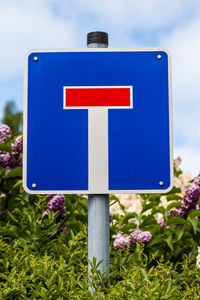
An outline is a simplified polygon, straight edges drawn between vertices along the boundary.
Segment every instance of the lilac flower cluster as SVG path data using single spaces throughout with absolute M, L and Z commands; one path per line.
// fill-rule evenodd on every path
M 0 144 L 4 143 L 5 142 L 7 138 L 11 136 L 11 131 L 9 126 L 5 124 L 3 124 L 0 128 Z
M 59 214 L 56 220 L 58 222 L 66 216 L 65 200 L 65 196 L 61 194 L 57 195 L 53 195 L 49 196 L 51 197 L 48 203 L 47 207 L 44 212 L 44 217 L 47 217 L 48 215 L 48 211 L 55 212 L 59 211 Z
M 115 250 L 123 249 L 133 245 L 134 242 L 141 243 L 147 243 L 151 240 L 152 236 L 150 232 L 148 231 L 143 231 L 139 229 L 135 229 L 130 235 L 124 234 L 124 236 L 122 232 L 119 232 L 116 234 L 114 243 L 113 243 Z
M 183 205 L 179 207 L 178 206 L 175 210 L 171 210 L 169 213 L 170 216 L 179 216 L 185 218 L 187 218 L 187 216 L 190 210 L 195 209 L 199 209 L 198 200 L 198 199 L 200 195 L 200 176 L 198 177 L 196 177 L 192 184 L 188 187 L 185 193 L 185 195 L 182 201 L 181 202 Z
M 121 249 L 126 248 L 132 245 L 133 243 L 130 236 L 126 234 L 122 235 L 124 234 L 122 232 L 118 232 L 115 237 L 115 240 L 113 245 L 114 245 L 115 250 L 117 250 Z
M 15 166 L 22 166 L 22 160 L 20 156 L 22 154 L 23 150 L 23 141 L 22 136 L 23 135 L 19 136 L 15 139 L 15 142 L 11 144 L 11 145 L 13 149 L 12 155 L 14 156 Z
M 21 155 L 23 151 L 23 147 L 22 136 L 18 136 L 15 140 L 14 143 L 11 143 L 11 146 L 13 150 L 12 153 L 3 151 L 0 151 L 0 167 L 7 168 L 6 173 L 7 173 L 12 169 L 19 166 L 22 166 L 22 160 Z M 5 143 L 8 137 L 9 138 L 11 134 L 11 132 L 10 127 L 4 124 L 0 127 L 0 144 Z
M 135 242 L 140 243 L 147 243 L 151 240 L 152 236 L 150 232 L 148 231 L 143 231 L 139 229 L 137 229 L 133 231 L 130 236 L 131 236 L 131 237 Z
M 12 167 L 14 163 L 14 161 L 11 153 L 7 152 L 4 152 L 0 151 L 0 166 L 4 168 L 8 168 L 10 170 Z

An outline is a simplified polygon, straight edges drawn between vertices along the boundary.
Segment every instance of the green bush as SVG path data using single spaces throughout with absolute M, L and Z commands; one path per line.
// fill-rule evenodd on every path
M 4 127 L 2 137 L 0 128 L 0 265 L 0 299 L 89 299 L 199 299 L 200 280 L 198 267 L 196 265 L 197 247 L 199 246 L 200 234 L 199 208 L 200 182 L 199 177 L 193 181 L 183 197 L 180 193 L 180 189 L 174 187 L 166 196 L 168 201 L 174 200 L 165 208 L 160 205 L 160 194 L 147 195 L 143 193 L 143 209 L 139 215 L 134 212 L 127 213 L 117 197 L 113 195 L 110 198 L 110 206 L 117 201 L 125 215 L 114 214 L 110 226 L 110 274 L 106 279 L 98 269 L 98 265 L 95 259 L 91 262 L 91 274 L 88 274 L 87 243 L 87 233 L 88 201 L 86 195 L 65 195 L 63 207 L 58 209 L 56 205 L 52 204 L 56 197 L 47 195 L 29 195 L 23 190 L 21 177 L 22 141 L 21 137 L 4 137 L 9 134 L 8 128 Z M 121 244 L 117 251 L 114 246 L 115 236 L 119 232 L 126 237 L 130 237 L 130 246 Z M 131 234 L 137 229 L 149 233 L 150 238 L 148 242 L 138 242 Z M 163 215 L 163 223 L 159 225 L 156 219 L 157 212 Z M 88 284 L 94 291 L 93 296 L 88 290 Z M 92 277 L 92 282 L 87 279 Z
M 87 298 L 96 299 L 199 299 L 200 277 L 199 271 L 195 265 L 194 257 L 184 257 L 182 263 L 173 264 L 168 262 L 164 262 L 163 258 L 157 259 L 157 264 L 152 266 L 151 263 L 156 259 L 156 255 L 150 259 L 144 254 L 141 245 L 136 249 L 136 255 L 133 256 L 128 249 L 116 252 L 116 255 L 111 257 L 111 272 L 108 278 L 103 280 L 101 285 L 98 285 L 96 274 L 101 278 L 98 270 L 95 270 L 95 265 L 93 265 L 93 272 L 94 293 L 92 297 L 88 289 L 87 260 L 85 256 L 87 249 L 83 247 L 82 241 L 82 237 L 78 235 L 69 249 L 59 257 L 55 258 L 47 253 L 41 255 L 32 251 L 28 246 L 23 249 L 19 246 L 17 241 L 12 245 L 0 239 L 1 254 L 0 261 L 0 299 L 89 299 Z

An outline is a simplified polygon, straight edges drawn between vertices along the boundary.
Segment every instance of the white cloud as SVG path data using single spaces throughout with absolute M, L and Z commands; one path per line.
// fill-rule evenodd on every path
M 199 10 L 200 4 L 197 0 L 173 0 L 168 1 L 162 0 L 103 0 L 58 0 L 9 0 L 5 1 L 0 1 L 0 39 L 1 43 L 0 58 L 0 80 L 5 80 L 13 78 L 21 71 L 22 73 L 24 55 L 29 49 L 36 48 L 56 48 L 85 47 L 86 33 L 95 30 L 104 30 L 110 33 L 110 46 L 125 47 L 139 46 L 140 38 L 134 41 L 132 36 L 136 32 L 146 32 L 146 36 L 150 32 L 172 26 L 177 22 L 181 22 L 191 14 Z
M 98 0 L 94 1 L 88 0 L 74 0 L 72 6 L 78 13 L 78 17 L 89 16 L 95 21 L 100 23 L 101 27 L 104 24 L 117 31 L 122 29 L 131 31 L 137 29 L 150 29 L 164 26 L 178 21 L 187 15 L 195 9 L 200 6 L 197 0 L 187 1 L 189 0 L 171 0 L 167 1 L 163 0 L 155 0 L 151 1 L 147 0 Z M 64 13 L 68 11 L 70 1 L 62 0 L 58 3 Z M 50 3 L 58 4 L 55 0 Z
M 25 54 L 28 50 L 35 48 L 45 48 L 70 47 L 73 45 L 74 25 L 68 20 L 61 20 L 55 16 L 49 6 L 45 2 L 39 1 L 23 1 L 25 0 L 14 1 L 8 0 L 0 3 L 0 39 L 1 43 L 0 58 L 0 80 L 3 81 L 13 78 L 23 70 L 23 62 Z
M 194 150 L 200 143 L 199 117 L 200 105 L 200 92 L 199 81 L 200 59 L 200 0 L 194 0 L 111 0 L 28 0 L 0 0 L 0 39 L 1 43 L 0 56 L 0 96 L 6 97 L 6 86 L 8 98 L 15 97 L 16 84 L 12 83 L 23 71 L 23 62 L 25 54 L 28 50 L 35 48 L 59 48 L 86 47 L 85 43 L 87 31 L 102 30 L 109 33 L 111 47 L 138 47 L 155 45 L 153 37 L 157 36 L 157 45 L 168 48 L 172 54 L 174 123 L 175 137 L 181 135 L 183 148 L 177 148 L 177 153 L 179 149 L 183 155 L 183 165 L 187 161 L 189 171 L 191 159 L 191 166 L 197 165 L 198 153 Z M 22 94 L 21 86 L 21 95 L 18 87 L 18 100 Z M 175 139 L 175 145 L 178 144 Z
M 196 147 L 200 148 L 200 119 L 199 115 L 200 109 L 200 86 L 199 82 L 200 58 L 200 19 L 196 17 L 178 27 L 173 32 L 173 33 L 161 39 L 163 46 L 169 49 L 172 55 L 172 89 L 173 93 L 174 121 L 174 125 L 175 137 L 181 136 L 182 141 L 182 145 L 190 145 L 190 147 Z
M 196 18 L 182 26 L 178 27 L 171 35 L 166 38 L 162 39 L 163 44 L 171 51 L 172 55 L 173 70 L 174 90 L 174 94 L 175 100 L 182 103 L 191 104 L 195 102 L 199 103 L 200 93 L 199 79 L 200 61 L 200 19 Z
M 73 0 L 73 2 L 69 0 L 60 0 L 59 2 L 56 0 L 51 0 L 51 2 L 57 9 L 60 15 L 70 17 L 77 24 L 79 29 L 78 36 L 89 31 L 98 30 L 107 31 L 110 35 L 111 46 L 118 47 L 133 47 L 142 46 L 142 43 L 146 44 L 145 39 L 148 41 L 153 40 L 148 37 L 152 37 L 157 34 L 162 34 L 167 31 L 172 30 L 177 23 L 183 24 L 187 19 L 196 15 L 200 8 L 200 2 L 196 0 L 167 0 L 169 1 L 161 0 L 97 0 L 93 1 L 89 0 Z M 145 38 L 142 41 L 142 34 Z
M 200 153 L 199 151 L 194 149 L 187 146 L 185 147 L 176 147 L 174 150 L 174 158 L 180 155 L 182 159 L 181 168 L 184 172 L 189 171 L 191 172 L 192 178 L 196 177 L 199 173 L 200 175 Z

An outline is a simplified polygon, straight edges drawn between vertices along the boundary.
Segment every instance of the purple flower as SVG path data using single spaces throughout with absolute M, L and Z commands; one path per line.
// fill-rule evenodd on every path
M 11 166 L 13 162 L 12 155 L 10 153 L 6 152 L 0 151 L 0 166 L 4 168 L 11 167 Z M 10 127 L 4 124 L 0 127 L 0 144 L 4 143 L 9 136 L 10 138 L 11 132 Z
M 13 168 L 7 167 L 6 172 L 5 170 L 5 175 L 7 175 L 12 169 Z
M 11 168 L 13 165 L 13 159 L 12 154 L 8 152 L 4 152 L 0 151 L 0 166 L 2 166 L 4 168 Z
M 13 148 L 13 152 L 19 154 L 21 154 L 23 151 L 23 144 L 22 135 L 21 135 L 17 137 L 16 136 L 15 142 L 11 144 L 12 148 Z
M 13 152 L 12 152 L 14 159 L 15 163 L 15 167 L 18 166 L 22 166 L 22 160 L 20 156 L 22 154 L 23 150 L 23 141 L 22 136 L 23 135 L 19 136 L 15 139 L 15 142 L 11 144 L 12 148 L 13 148 Z
M 170 216 L 178 216 L 182 217 L 186 219 L 188 214 L 190 210 L 195 209 L 199 209 L 198 206 L 198 199 L 200 195 L 200 176 L 198 177 L 196 177 L 192 184 L 186 189 L 184 199 L 180 202 L 184 205 L 182 205 L 174 210 L 171 210 L 169 213 Z
M 137 229 L 133 231 L 130 236 L 135 242 L 140 243 L 147 243 L 151 240 L 152 236 L 150 232 L 148 231 L 143 231 L 139 229 Z
M 0 128 L 0 144 L 5 142 L 7 138 L 11 136 L 11 131 L 9 126 L 5 124 L 3 124 Z
M 7 173 L 12 169 L 19 166 L 22 166 L 22 161 L 21 156 L 20 156 L 23 150 L 23 147 L 22 136 L 18 136 L 15 140 L 14 143 L 11 144 L 12 149 L 13 149 L 12 153 L 3 151 L 0 151 L 0 166 L 4 168 L 8 168 Z M 0 143 L 5 142 L 8 137 L 9 137 L 11 133 L 10 128 L 6 125 L 2 125 L 0 128 Z
M 171 227 L 167 225 L 166 224 L 164 220 L 164 217 L 161 217 L 157 222 L 158 225 L 161 226 L 168 228 L 167 229 Z
M 166 225 L 163 217 L 161 218 L 157 221 L 157 224 L 160 226 L 165 226 Z
M 117 250 L 121 249 L 126 248 L 132 245 L 133 243 L 131 239 L 131 237 L 126 234 L 122 235 L 124 234 L 122 232 L 118 232 L 115 237 L 115 240 L 113 244 L 115 249 L 116 250 Z
M 44 217 L 47 217 L 48 215 L 48 211 L 55 212 L 59 211 L 59 214 L 56 220 L 58 222 L 66 216 L 65 200 L 65 196 L 61 194 L 57 195 L 53 195 L 49 201 L 44 213 Z
M 109 212 L 109 221 L 111 224 L 112 218 L 113 216 L 111 212 Z

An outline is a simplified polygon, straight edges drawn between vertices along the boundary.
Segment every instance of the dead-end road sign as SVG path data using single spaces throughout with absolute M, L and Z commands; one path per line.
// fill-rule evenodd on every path
M 27 54 L 25 64 L 25 101 L 24 124 L 24 165 L 23 182 L 25 190 L 31 193 L 83 193 L 87 194 L 128 193 L 161 193 L 169 191 L 173 184 L 171 82 L 170 55 L 166 50 L 160 49 L 91 49 L 59 50 L 35 50 Z

